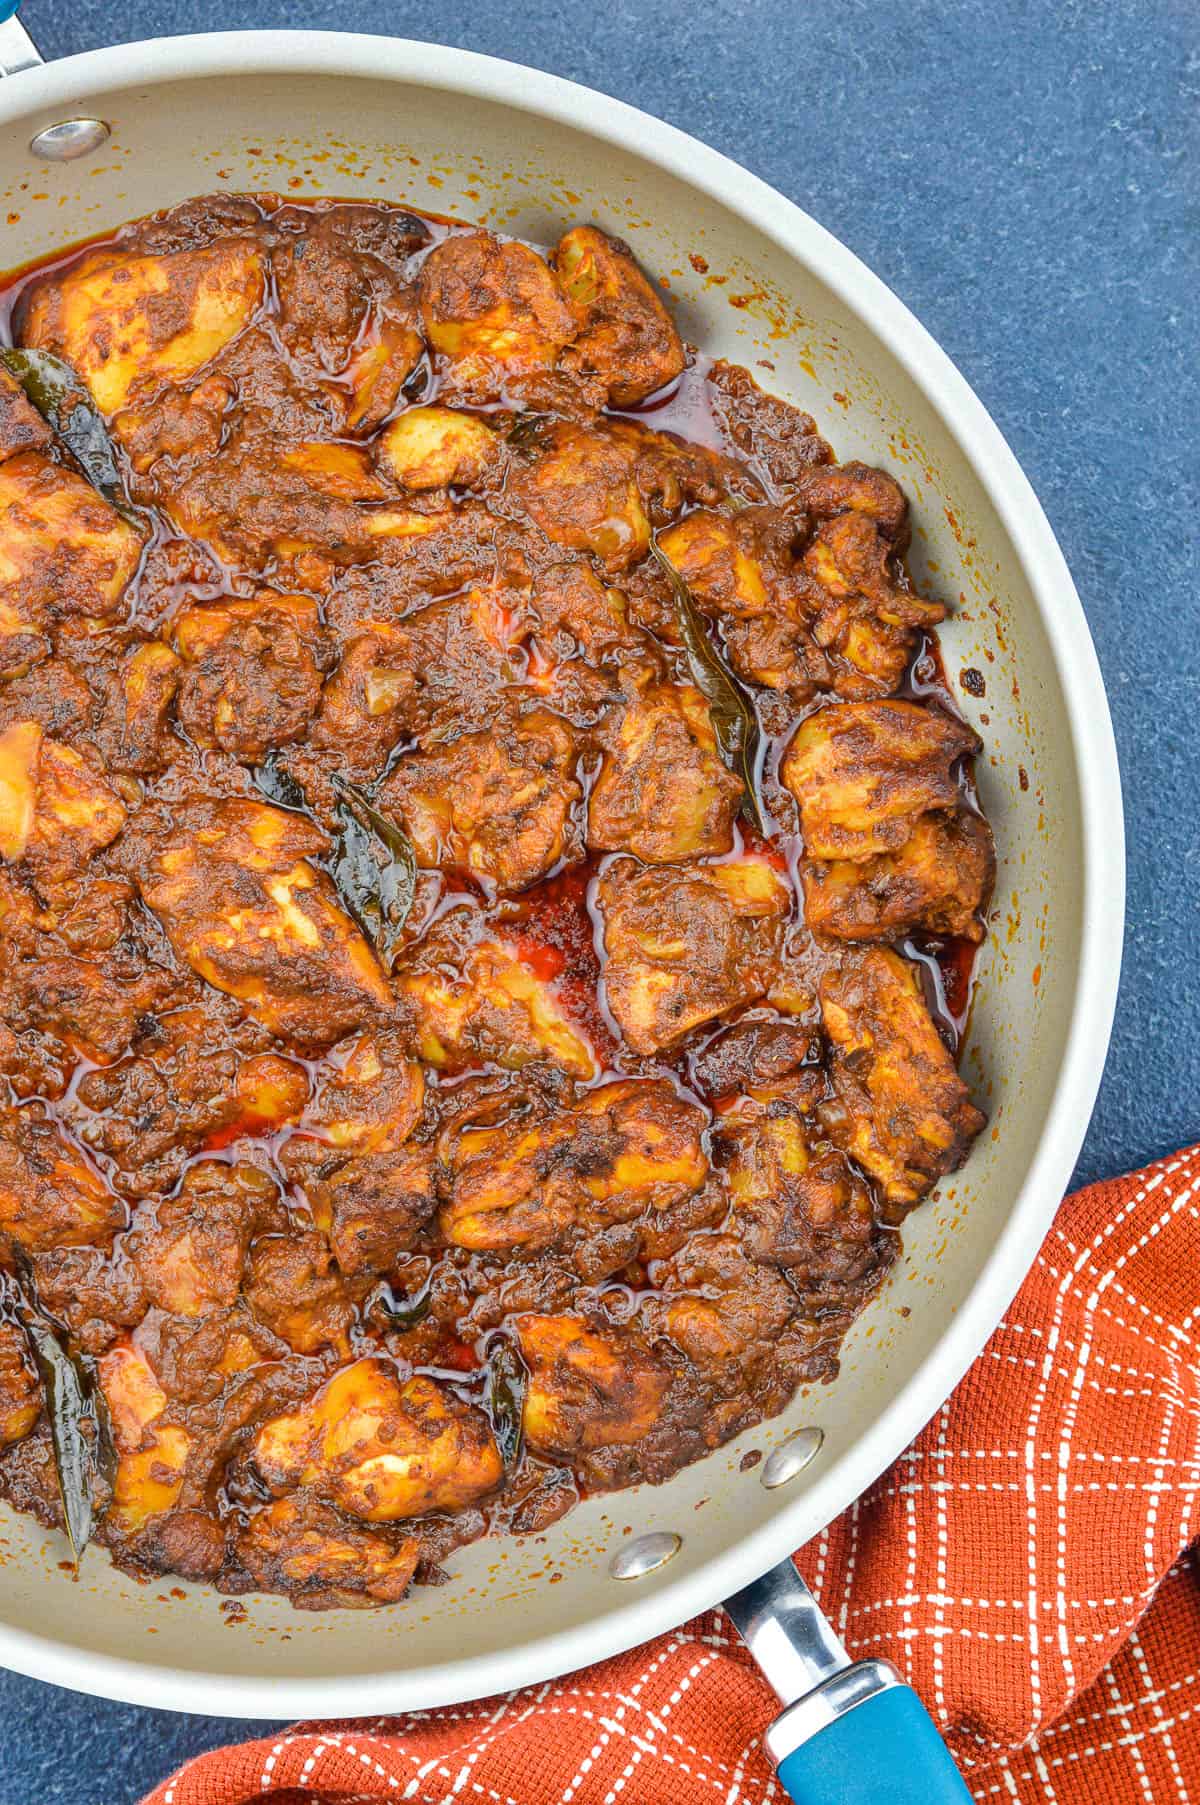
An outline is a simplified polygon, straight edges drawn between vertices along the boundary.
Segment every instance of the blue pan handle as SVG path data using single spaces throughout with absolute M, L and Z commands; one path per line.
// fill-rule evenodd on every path
M 0 23 L 15 16 L 18 9 L 19 0 L 0 0 Z
M 824 1725 L 779 1761 L 777 1780 L 795 1805 L 937 1805 L 968 1805 L 972 1798 L 936 1728 L 916 1693 L 905 1684 L 895 1684 L 873 1694 Z
M 769 1725 L 763 1740 L 780 1782 L 796 1805 L 968 1805 L 971 1797 L 921 1700 L 889 1662 L 877 1658 L 853 1662 L 790 1559 L 779 1564 L 725 1600 L 725 1609 L 786 1709 Z

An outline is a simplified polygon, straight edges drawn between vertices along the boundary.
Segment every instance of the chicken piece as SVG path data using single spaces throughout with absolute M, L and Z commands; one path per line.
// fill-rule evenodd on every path
M 54 437 L 50 426 L 26 396 L 21 383 L 0 363 L 0 462 L 20 452 L 45 449 Z
M 136 476 L 153 474 L 154 483 L 167 472 L 158 463 L 164 459 L 177 467 L 175 475 L 182 479 L 201 460 L 212 460 L 221 448 L 227 421 L 237 397 L 237 383 L 231 376 L 213 371 L 189 388 L 169 388 L 158 393 L 144 405 L 123 408 L 116 423 L 122 447 Z
M 80 875 L 90 856 L 116 839 L 126 819 L 126 806 L 100 773 L 73 748 L 44 736 L 36 722 L 17 722 L 0 732 L 0 856 L 14 861 L 24 859 L 43 894 Z
M 503 1477 L 503 1464 L 488 1422 L 481 1412 L 463 1405 L 431 1379 L 417 1375 L 402 1383 L 394 1363 L 381 1357 L 368 1357 L 343 1367 L 300 1408 L 264 1424 L 254 1443 L 253 1458 L 256 1469 L 274 1494 L 309 1486 L 338 1508 L 367 1522 L 388 1522 L 440 1511 L 460 1510 L 495 1488 Z
M 872 523 L 881 535 L 899 551 L 903 551 L 908 541 L 908 505 L 900 485 L 885 471 L 855 462 L 840 464 L 829 462 L 812 465 L 803 472 L 798 483 L 798 495 L 809 514 L 819 520 L 826 520 L 848 512 L 858 514 Z
M 428 345 L 446 369 L 451 392 L 483 402 L 500 397 L 507 379 L 552 367 L 575 329 L 573 317 L 546 262 L 536 253 L 518 242 L 502 243 L 488 231 L 476 230 L 447 237 L 429 253 L 420 271 L 418 289 L 423 329 Z
M 910 837 L 920 816 L 930 810 L 951 811 L 960 803 L 953 767 L 956 759 L 979 752 L 981 743 L 967 723 L 916 703 L 892 700 L 827 707 L 807 717 L 787 748 L 781 767 L 782 780 L 797 800 L 807 856 L 811 859 L 864 861 L 900 849 Z
M 629 859 L 614 861 L 599 881 L 599 900 L 604 915 L 606 960 L 604 982 L 608 1005 L 631 1049 L 644 1055 L 675 1044 L 699 1024 L 755 1000 L 768 989 L 780 958 L 784 924 L 791 907 L 791 891 L 769 862 L 760 857 L 744 857 L 708 867 L 667 866 L 642 869 Z
M 111 1501 L 105 1516 L 106 1527 L 124 1537 L 138 1534 L 155 1518 L 172 1509 L 181 1492 L 192 1439 L 181 1425 L 161 1422 L 169 1400 L 143 1351 L 133 1342 L 122 1342 L 101 1357 L 99 1364 L 100 1383 L 108 1410 L 117 1457 Z
M 718 1393 L 734 1390 L 742 1392 L 777 1361 L 780 1341 L 796 1309 L 796 1296 L 782 1275 L 748 1258 L 737 1236 L 710 1232 L 695 1236 L 669 1261 L 655 1269 L 655 1285 L 661 1288 L 663 1301 L 653 1313 L 663 1315 L 666 1333 L 700 1371 L 715 1382 Z
M 717 359 L 708 370 L 705 386 L 712 412 L 737 453 L 764 474 L 774 490 L 791 501 L 800 486 L 832 460 L 832 450 L 819 433 L 812 416 L 778 397 L 765 393 L 746 368 Z
M 380 788 L 376 805 L 403 821 L 422 867 L 461 867 L 502 895 L 524 890 L 564 862 L 577 861 L 581 850 L 574 812 L 583 795 L 574 773 L 578 756 L 573 732 L 560 716 L 512 696 L 484 732 L 467 733 L 402 758 Z
M 104 248 L 86 256 L 33 289 L 24 323 L 24 342 L 62 356 L 83 378 L 101 411 L 112 416 L 131 401 L 193 376 L 248 324 L 265 296 L 262 251 L 248 238 L 226 237 L 211 246 L 150 257 Z
M 737 1221 L 740 1243 L 753 1258 L 786 1268 L 796 1290 L 832 1297 L 837 1287 L 855 1283 L 876 1261 L 877 1229 L 870 1190 L 842 1153 L 825 1139 L 817 1118 L 823 1088 L 820 1076 L 812 1069 L 749 1088 L 720 1119 L 719 1131 L 723 1167 Z
M 402 736 L 423 731 L 446 719 L 461 727 L 484 724 L 494 713 L 504 686 L 517 674 L 509 653 L 514 637 L 514 619 L 498 593 L 489 589 L 473 588 L 461 595 L 436 601 L 393 624 L 363 621 L 344 634 L 345 648 L 341 664 L 327 682 L 311 737 L 313 746 L 337 751 L 365 776 L 375 773 Z
M 636 262 L 628 245 L 590 225 L 569 230 L 554 249 L 553 264 L 577 327 L 572 344 L 563 354 L 562 366 L 601 376 L 607 384 L 609 404 L 619 407 L 634 406 L 681 375 L 686 361 L 680 336 L 659 295 Z
M 303 211 L 281 210 L 272 221 L 276 231 L 287 235 L 272 256 L 272 272 L 279 305 L 275 325 L 290 357 L 310 382 L 326 385 L 334 377 L 349 390 L 346 427 L 368 430 L 389 414 L 424 348 L 416 326 L 415 299 L 390 265 L 363 247 L 370 234 L 366 208 L 335 204 Z M 393 262 L 405 245 L 407 256 L 427 241 L 427 233 L 413 217 L 396 211 L 388 255 Z
M 995 861 L 991 832 L 983 818 L 963 808 L 949 814 L 928 813 L 919 817 L 908 840 L 895 852 L 856 863 L 848 860 L 806 861 L 802 869 L 806 923 L 813 931 L 846 940 L 889 939 L 917 930 L 981 941 L 987 931 L 983 916 L 994 883 Z
M 316 1231 L 287 1228 L 281 1233 L 265 1234 L 253 1242 L 247 1256 L 243 1288 L 246 1304 L 256 1319 L 299 1354 L 316 1354 L 329 1347 L 344 1358 L 350 1353 L 350 1333 L 365 1286 L 338 1271 L 325 1236 Z
M 585 1080 L 599 1070 L 593 1049 L 569 1021 L 549 982 L 523 961 L 518 951 L 496 939 L 479 938 L 479 920 L 471 909 L 456 909 L 442 918 L 395 975 L 397 991 L 409 1014 L 421 1059 L 440 1070 L 455 1071 L 490 1060 L 512 1071 L 543 1060 Z
M 326 837 L 303 817 L 248 800 L 193 797 L 171 809 L 171 818 L 134 857 L 133 869 L 144 899 L 160 918 L 176 955 L 210 984 L 241 1001 L 249 1013 L 273 1033 L 309 1047 L 327 1046 L 393 1008 L 392 996 L 371 947 L 339 903 L 331 880 L 308 861 L 326 850 Z
M 31 943 L 14 950 L 3 979 L 0 1011 L 10 1030 L 23 1036 L 54 1036 L 62 1045 L 68 1066 L 81 1056 L 103 1067 L 126 1052 L 148 1016 L 164 1006 L 178 985 L 172 973 L 163 967 L 143 963 L 136 933 L 127 919 L 125 886 L 95 879 L 80 888 L 70 907 L 57 908 L 56 939 L 38 932 Z
M 707 1117 L 698 1106 L 682 1099 L 666 1081 L 628 1080 L 599 1086 L 568 1110 L 545 1120 L 528 1121 L 525 1112 L 508 1110 L 497 1124 L 455 1126 L 448 1151 L 450 1199 L 438 1215 L 441 1232 L 450 1243 L 476 1251 L 537 1252 L 563 1243 L 574 1229 L 590 1232 L 647 1218 L 669 1218 L 674 1208 L 703 1187 L 709 1171 L 701 1141 Z M 635 1236 L 624 1257 L 633 1257 L 638 1244 Z
M 94 1245 L 108 1247 L 127 1219 L 126 1207 L 85 1159 L 79 1148 L 68 1142 L 39 1102 L 25 1107 L 0 1109 L 0 1237 L 30 1254 L 56 1247 Z
M 239 759 L 259 760 L 271 749 L 302 738 L 321 695 L 321 624 L 316 604 L 310 597 L 260 590 L 252 600 L 212 603 L 184 610 L 174 621 L 174 644 L 183 662 L 178 707 L 181 722 L 193 740 L 204 748 L 215 745 Z
M 804 1067 L 814 1066 L 821 1056 L 821 1034 L 809 1025 L 775 1016 L 747 1017 L 722 1030 L 688 1060 L 689 1081 L 712 1099 L 723 1097 L 732 1092 L 775 1080 Z
M 554 667 L 582 654 L 593 666 L 618 657 L 628 664 L 632 653 L 648 670 L 656 669 L 658 662 L 650 640 L 628 618 L 625 598 L 620 590 L 602 585 L 591 569 L 580 563 L 554 564 L 537 576 L 527 609 L 538 654 L 546 665 Z
M 0 461 L 0 676 L 18 676 L 49 652 L 49 626 L 64 618 L 111 619 L 119 610 L 124 592 L 138 565 L 144 545 L 140 536 L 83 478 L 32 450 Z
M 344 1155 L 393 1151 L 403 1144 L 421 1116 L 425 1092 L 423 1068 L 406 1057 L 400 1037 L 393 1032 L 378 1031 L 359 1036 L 330 1051 L 324 1079 L 302 1118 L 301 1133 Z
M 170 761 L 172 708 L 179 685 L 181 662 L 173 650 L 159 641 L 147 641 L 130 650 L 119 669 L 99 738 L 111 769 L 148 776 L 159 771 Z
M 589 849 L 628 852 L 645 862 L 664 863 L 728 851 L 732 848 L 732 823 L 743 796 L 743 782 L 728 769 L 720 756 L 709 704 L 693 686 L 662 683 L 647 688 L 611 721 L 602 737 L 603 760 L 589 800 L 587 842 Z
M 797 523 L 776 507 L 750 507 L 735 515 L 699 508 L 658 536 L 657 546 L 682 578 L 698 608 L 720 623 L 725 654 L 736 672 L 758 685 L 783 692 L 798 704 L 833 680 L 825 654 L 814 642 L 809 623 L 811 609 L 804 581 L 797 574 L 791 554 Z
M 65 657 L 51 655 L 20 676 L 11 676 L 0 682 L 0 728 L 22 721 L 37 721 L 47 736 L 73 743 L 93 738 L 97 722 L 97 696 L 74 662 Z M 101 675 L 93 670 L 88 673 L 95 682 Z
M 512 1322 L 529 1372 L 522 1417 L 525 1440 L 534 1452 L 560 1459 L 609 1446 L 636 1444 L 657 1422 L 670 1386 L 670 1375 L 635 1333 L 617 1328 L 599 1333 L 574 1316 L 525 1315 Z
M 14 1321 L 0 1320 L 0 1449 L 11 1446 L 25 1438 L 35 1427 L 42 1410 L 42 1391 L 23 1331 Z
M 391 1272 L 403 1255 L 411 1251 L 437 1210 L 435 1159 L 428 1145 L 411 1143 L 391 1149 L 366 1152 L 340 1158 L 336 1156 L 300 1161 L 298 1144 L 292 1141 L 293 1157 L 284 1161 L 287 1171 L 302 1187 L 314 1216 L 328 1236 L 330 1249 L 341 1273 L 348 1278 Z
M 812 626 L 813 640 L 845 666 L 835 678 L 834 687 L 850 700 L 893 692 L 901 681 L 916 644 L 915 629 L 929 629 L 946 617 L 943 604 L 924 600 L 911 590 L 901 569 L 891 569 L 892 549 L 867 514 L 853 510 L 837 515 L 820 525 L 803 558 L 804 569 L 819 587 L 821 605 Z
M 304 579 L 303 586 L 324 585 L 334 567 L 375 559 L 390 544 L 435 537 L 455 520 L 452 511 L 421 511 L 397 501 L 390 485 L 381 482 L 364 447 L 344 441 L 303 440 L 271 433 L 243 412 L 225 430 L 220 445 L 208 457 L 188 460 L 175 473 L 154 468 L 156 500 L 185 535 L 206 542 L 223 560 L 242 570 L 267 572 L 283 583 L 289 571 Z
M 502 464 L 502 443 L 495 431 L 478 416 L 442 406 L 410 407 L 386 428 L 375 447 L 375 462 L 410 492 L 419 493 L 449 486 L 476 488 Z
M 203 1009 L 187 1008 L 139 1019 L 137 1055 L 83 1074 L 74 1090 L 75 1100 L 82 1108 L 74 1127 L 84 1144 L 113 1163 L 111 1182 L 126 1195 L 140 1198 L 176 1185 L 193 1153 L 274 1132 L 300 1116 L 309 1090 L 304 1066 L 271 1053 L 242 1059 Z
M 919 1200 L 939 1177 L 961 1166 L 987 1118 L 975 1107 L 925 1007 L 916 970 L 889 949 L 871 948 L 846 956 L 840 968 L 828 971 L 821 983 L 820 998 L 824 1026 L 834 1048 L 831 1072 L 837 1100 L 824 1111 L 829 1135 L 881 1185 L 888 1202 L 902 1210 Z
M 236 1555 L 261 1591 L 284 1593 L 295 1608 L 308 1610 L 360 1608 L 399 1601 L 406 1593 L 420 1557 L 421 1543 L 413 1538 L 396 1543 L 349 1523 L 310 1492 L 302 1491 L 280 1499 L 255 1512 L 234 1543 Z
M 407 1059 L 396 1034 L 363 1035 L 332 1052 L 329 1074 L 303 1118 L 300 1131 L 283 1149 L 283 1163 L 290 1179 L 301 1186 L 318 1227 L 326 1234 L 339 1269 L 349 1276 L 390 1270 L 436 1210 L 432 1151 L 406 1142 L 421 1116 L 425 1090 L 423 1068 Z
M 636 454 L 613 432 L 560 421 L 543 427 L 525 459 L 513 468 L 505 495 L 515 499 L 552 543 L 594 555 L 606 572 L 614 574 L 630 569 L 645 557 L 650 544 L 650 524 L 636 478 Z
M 775 510 L 749 510 L 737 515 L 699 508 L 657 536 L 657 546 L 687 586 L 698 607 L 714 618 L 750 619 L 779 613 L 784 569 Z M 768 537 L 761 528 L 764 517 L 773 530 Z
M 253 1234 L 262 1222 L 280 1218 L 279 1196 L 274 1182 L 256 1166 L 203 1160 L 186 1169 L 179 1192 L 160 1201 L 143 1220 L 140 1214 L 124 1245 L 135 1261 L 147 1301 L 158 1309 L 190 1318 L 204 1317 L 232 1307 L 239 1297 L 244 1259 Z

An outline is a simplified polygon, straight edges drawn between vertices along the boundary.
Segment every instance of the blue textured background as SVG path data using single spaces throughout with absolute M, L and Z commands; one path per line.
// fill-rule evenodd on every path
M 524 0 L 516 8 L 485 0 L 376 0 L 369 4 L 140 0 L 28 0 L 21 17 L 48 59 L 112 42 L 200 28 L 326 26 L 438 40 L 536 65 L 618 96 L 689 130 L 779 187 L 848 244 L 903 297 L 963 370 L 1005 432 L 1046 507 L 1082 593 L 1112 700 L 1124 776 L 1130 859 L 1129 926 L 1116 1032 L 1103 1090 L 1077 1175 L 1083 1181 L 1114 1174 L 1200 1135 L 1200 992 L 1196 896 L 1200 878 L 1200 662 L 1198 371 L 1200 52 L 1192 0 L 847 0 L 820 8 L 799 0 L 605 0 Z M 256 1726 L 124 1709 L 0 1674 L 0 1805 L 128 1805 L 180 1760 Z

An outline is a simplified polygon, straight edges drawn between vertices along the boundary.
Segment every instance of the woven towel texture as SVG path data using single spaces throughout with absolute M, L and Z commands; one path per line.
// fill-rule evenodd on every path
M 1064 1805 L 1200 1805 L 1200 1576 L 1189 1548 L 1200 1526 L 1200 1147 L 1068 1198 L 1011 1309 L 966 1379 L 909 1450 L 848 1512 L 796 1557 L 854 1655 L 887 1654 L 929 1703 L 977 1799 Z M 661 1640 L 548 1685 L 406 1718 L 301 1726 L 288 1736 L 204 1755 L 167 1780 L 146 1805 L 238 1805 L 267 1794 L 279 1805 L 307 1805 L 396 1797 L 431 1805 L 456 1798 L 491 1805 L 614 1805 L 618 1799 L 673 1805 L 760 1805 L 781 1797 L 759 1743 L 776 1705 L 722 1612 L 710 1612 Z

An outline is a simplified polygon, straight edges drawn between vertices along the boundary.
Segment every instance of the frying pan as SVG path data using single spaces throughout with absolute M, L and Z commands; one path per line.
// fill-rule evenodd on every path
M 1042 1241 L 1077 1156 L 1102 1069 L 1117 985 L 1123 910 L 1123 824 L 1115 748 L 1099 670 L 1075 589 L 1044 514 L 1001 435 L 961 376 L 901 303 L 840 244 L 778 193 L 689 136 L 606 97 L 530 69 L 428 44 L 320 32 L 207 34 L 94 51 L 45 68 L 14 19 L 0 34 L 0 262 L 12 265 L 203 191 L 251 189 L 398 200 L 546 241 L 567 221 L 593 220 L 627 238 L 648 268 L 667 277 L 684 337 L 757 370 L 767 386 L 813 413 L 841 455 L 886 465 L 906 487 L 915 508 L 914 577 L 957 607 L 941 635 L 947 672 L 984 674 L 960 700 L 987 742 L 978 781 L 998 842 L 997 925 L 981 957 L 963 1071 L 992 1122 L 970 1158 L 905 1224 L 903 1256 L 848 1338 L 838 1379 L 802 1392 L 785 1412 L 659 1486 L 591 1498 L 542 1536 L 486 1540 L 453 1556 L 449 1584 L 374 1613 L 301 1614 L 274 1598 L 250 1598 L 235 1628 L 215 1593 L 181 1584 L 135 1584 L 93 1550 L 77 1583 L 59 1567 L 65 1547 L 22 1516 L 0 1518 L 0 1662 L 78 1690 L 180 1710 L 278 1717 L 398 1711 L 460 1701 L 546 1678 L 625 1649 L 734 1594 L 790 1554 L 858 1496 L 939 1408 L 1000 1318 Z

